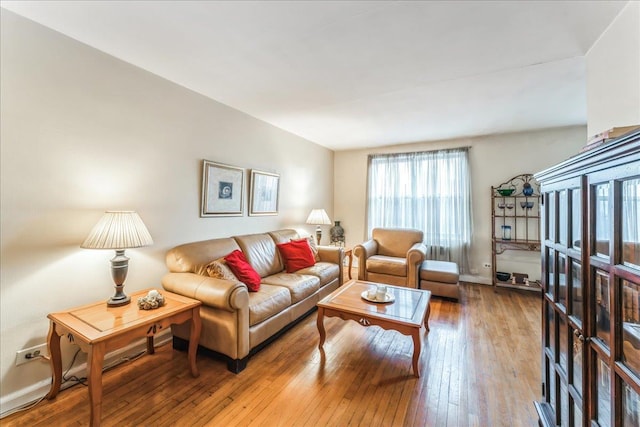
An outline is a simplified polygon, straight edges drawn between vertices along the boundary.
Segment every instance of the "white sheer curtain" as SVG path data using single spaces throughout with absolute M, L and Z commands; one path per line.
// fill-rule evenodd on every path
M 468 148 L 458 149 L 398 154 L 370 155 L 368 169 L 368 203 L 367 224 L 369 237 L 373 228 L 381 227 L 390 228 L 411 228 L 423 230 L 428 251 L 427 258 L 456 262 L 463 273 L 469 272 L 469 250 L 472 233 L 472 213 Z

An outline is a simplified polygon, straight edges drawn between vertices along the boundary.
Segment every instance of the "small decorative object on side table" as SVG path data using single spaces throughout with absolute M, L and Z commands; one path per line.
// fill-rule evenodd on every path
M 163 296 L 157 290 L 153 289 L 148 292 L 146 296 L 138 298 L 138 307 L 143 310 L 151 310 L 156 309 L 163 306 L 165 301 Z
M 164 305 L 153 310 L 141 310 L 134 304 L 112 307 L 100 302 L 78 307 L 67 311 L 49 314 L 50 326 L 48 337 L 48 346 L 53 376 L 52 385 L 46 399 L 54 399 L 60 390 L 62 377 L 62 364 L 60 338 L 66 335 L 71 336 L 80 349 L 88 354 L 87 367 L 88 389 L 91 415 L 90 426 L 99 426 L 101 419 L 102 385 L 102 371 L 105 354 L 123 346 L 138 338 L 147 338 L 147 353 L 154 354 L 154 336 L 172 325 L 191 321 L 188 355 L 191 373 L 196 378 L 199 374 L 196 364 L 196 356 L 201 328 L 199 309 L 202 302 L 169 292 L 165 292 L 163 297 Z M 132 298 L 143 298 L 149 295 L 150 290 L 133 293 Z

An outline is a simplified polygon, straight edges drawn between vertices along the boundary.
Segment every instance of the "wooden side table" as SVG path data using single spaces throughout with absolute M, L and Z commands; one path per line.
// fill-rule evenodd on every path
M 105 301 L 75 308 L 64 312 L 49 314 L 50 326 L 48 337 L 48 345 L 53 375 L 52 385 L 46 399 L 54 399 L 60 390 L 62 377 L 62 367 L 60 337 L 66 335 L 88 355 L 87 364 L 88 391 L 91 408 L 91 426 L 99 426 L 101 419 L 102 387 L 102 372 L 105 353 L 122 347 L 139 338 L 147 337 L 147 353 L 154 354 L 154 336 L 173 324 L 180 324 L 191 320 L 188 356 L 191 373 L 196 378 L 199 374 L 196 364 L 196 355 L 201 328 L 201 323 L 199 311 L 202 302 L 166 291 L 161 292 L 165 300 L 165 306 L 152 310 L 140 310 L 137 305 L 137 299 L 146 295 L 150 289 L 131 294 L 131 304 L 118 307 L 108 307 Z

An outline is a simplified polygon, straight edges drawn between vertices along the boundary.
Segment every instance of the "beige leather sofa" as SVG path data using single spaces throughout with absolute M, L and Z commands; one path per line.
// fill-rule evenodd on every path
M 162 278 L 163 289 L 203 301 L 200 312 L 202 323 L 202 329 L 199 345 L 225 357 L 230 371 L 237 373 L 245 368 L 249 357 L 315 308 L 317 302 L 342 284 L 343 249 L 335 247 L 319 247 L 316 265 L 293 273 L 287 273 L 276 244 L 300 238 L 295 230 L 285 229 L 272 232 L 237 236 L 184 244 L 171 249 L 166 256 L 166 263 L 170 272 Z M 207 276 L 207 264 L 220 258 L 239 248 L 249 263 L 261 275 L 261 283 L 259 292 L 250 292 L 244 283 L 215 278 Z M 172 326 L 175 348 L 185 348 L 189 335 L 189 324 Z
M 419 281 L 419 269 L 426 256 L 426 247 L 423 243 L 423 232 L 419 230 L 407 229 L 375 228 L 372 232 L 372 238 L 365 242 L 354 247 L 353 252 L 358 260 L 358 279 L 362 280 L 417 288 Z

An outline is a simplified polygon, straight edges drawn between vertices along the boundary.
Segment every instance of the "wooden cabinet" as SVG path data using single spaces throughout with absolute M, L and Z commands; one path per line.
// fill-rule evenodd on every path
M 536 404 L 541 426 L 640 426 L 640 132 L 636 131 L 574 157 L 534 176 L 540 182 L 542 198 L 541 223 L 542 245 L 542 398 Z
M 492 186 L 491 190 L 492 224 L 492 278 L 494 286 L 499 286 L 539 290 L 539 277 L 528 277 L 526 281 L 516 280 L 511 269 L 500 267 L 506 265 L 505 258 L 510 251 L 540 251 L 540 198 L 539 185 L 531 174 L 521 174 L 497 186 Z M 497 272 L 510 274 L 508 278 L 497 278 Z

